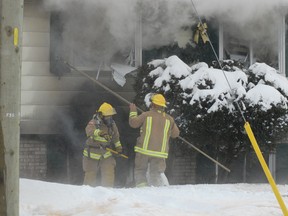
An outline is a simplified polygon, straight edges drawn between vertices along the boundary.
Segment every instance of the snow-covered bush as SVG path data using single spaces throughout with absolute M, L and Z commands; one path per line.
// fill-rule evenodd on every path
M 288 82 L 286 78 L 281 75 L 273 68 L 263 63 L 256 63 L 251 65 L 247 73 L 248 82 L 245 99 L 245 113 L 249 122 L 254 129 L 254 133 L 263 150 L 264 149 L 273 150 L 275 146 L 275 142 L 287 136 L 288 118 L 287 114 Z
M 209 67 L 207 63 L 201 62 L 190 67 L 182 61 L 176 56 L 170 56 L 169 58 L 156 60 L 149 63 L 141 68 L 135 87 L 137 94 L 136 99 L 137 105 L 149 104 L 147 97 L 151 93 L 160 93 L 164 94 L 168 102 L 167 112 L 175 117 L 181 131 L 180 135 L 193 143 L 204 149 L 210 149 L 210 155 L 220 158 L 223 162 L 229 163 L 242 152 L 250 149 L 251 145 L 244 130 L 244 126 L 245 120 L 251 124 L 253 131 L 262 150 L 272 150 L 276 141 L 282 138 L 288 130 L 287 100 L 288 96 L 288 82 L 286 78 L 278 74 L 276 70 L 263 63 L 254 63 L 248 70 L 244 70 L 237 62 L 229 61 L 222 62 L 223 71 L 214 63 L 215 68 Z

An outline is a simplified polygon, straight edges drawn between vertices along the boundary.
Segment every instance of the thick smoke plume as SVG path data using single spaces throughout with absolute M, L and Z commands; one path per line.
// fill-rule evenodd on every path
M 277 25 L 281 14 L 287 14 L 288 10 L 288 0 L 244 0 L 240 1 L 232 0 L 190 0 L 99 0 L 49 0 L 45 1 L 45 6 L 48 10 L 61 12 L 64 24 L 62 38 L 63 36 L 64 46 L 68 48 L 72 46 L 85 61 L 92 61 L 96 62 L 109 61 L 119 53 L 126 55 L 133 49 L 134 45 L 136 27 L 139 23 L 140 16 L 142 21 L 142 43 L 143 49 L 148 49 L 154 47 L 158 47 L 175 42 L 180 29 L 184 27 L 191 26 L 199 21 L 193 6 L 194 4 L 201 18 L 221 21 L 225 26 L 225 30 L 235 37 L 240 37 L 245 40 L 270 41 L 273 47 L 277 39 Z

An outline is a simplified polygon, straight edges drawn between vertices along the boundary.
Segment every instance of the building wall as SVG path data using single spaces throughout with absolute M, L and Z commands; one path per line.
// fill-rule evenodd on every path
M 166 174 L 170 184 L 172 185 L 181 184 L 181 185 L 186 184 L 194 184 L 197 182 L 196 175 L 196 168 L 197 164 L 196 162 L 197 154 L 195 151 L 191 151 L 187 146 L 183 146 L 180 148 L 177 140 L 171 140 L 170 148 L 169 153 L 169 158 L 167 159 L 167 163 Z
M 21 82 L 21 134 L 25 133 L 29 133 L 29 131 L 42 131 L 40 127 L 33 127 L 36 121 L 43 119 L 45 115 L 40 118 L 38 117 L 42 114 L 40 110 L 41 103 L 40 98 L 43 100 L 43 91 L 37 93 L 37 87 L 42 85 L 40 84 L 41 80 L 46 79 L 49 72 L 49 57 L 50 35 L 49 13 L 39 9 L 38 5 L 32 2 L 24 3 L 23 37 L 22 65 Z M 37 94 L 42 94 L 42 97 L 37 97 Z M 42 128 L 46 124 L 41 124 Z
M 45 74 L 49 74 L 49 56 L 50 36 L 49 13 L 39 10 L 37 4 L 32 1 L 25 1 L 24 8 L 23 31 L 22 69 L 21 74 L 21 123 L 20 127 L 21 131 L 20 146 L 20 156 L 19 165 L 21 178 L 44 179 L 46 178 L 47 167 L 46 152 L 46 144 L 34 135 L 23 135 L 23 133 L 27 132 L 28 125 L 31 125 L 29 121 L 37 115 L 37 108 L 40 104 L 33 104 L 31 103 L 34 97 L 34 92 L 33 85 L 38 82 L 37 79 L 45 77 Z M 34 131 L 42 130 L 39 128 Z
M 174 158 L 173 167 L 173 176 L 171 180 L 170 181 L 171 184 L 181 184 L 179 185 L 188 184 L 195 184 L 196 182 L 196 171 L 195 173 L 196 165 L 196 161 L 195 154 L 194 154 L 187 156 L 187 155 L 183 157 L 183 156 L 178 157 Z
M 281 184 L 288 184 L 288 159 L 287 155 L 288 149 L 288 142 L 280 144 L 277 145 L 276 154 L 276 183 Z
M 82 138 L 85 134 L 84 129 L 86 124 L 100 104 L 105 101 L 112 102 L 118 113 L 117 115 L 118 121 L 121 126 L 120 131 L 124 133 L 127 131 L 128 113 L 128 105 L 116 99 L 109 93 L 76 71 L 71 71 L 60 77 L 51 72 L 51 63 L 50 59 L 51 53 L 55 50 L 51 49 L 51 14 L 41 8 L 38 1 L 30 0 L 26 0 L 24 6 L 23 41 L 22 66 L 21 77 L 21 122 L 20 127 L 21 133 L 20 146 L 21 150 L 20 155 L 21 159 L 20 163 L 20 177 L 31 178 L 46 178 L 52 181 L 58 178 L 57 175 L 63 177 L 63 173 L 70 176 L 76 172 L 80 172 L 74 177 L 81 179 L 81 167 L 82 147 L 84 142 Z M 99 77 L 99 81 L 128 100 L 131 100 L 135 94 L 132 87 L 133 77 L 127 78 L 127 83 L 123 88 L 116 84 L 112 77 L 111 71 L 101 71 Z M 67 152 L 57 152 L 57 146 L 63 145 L 69 153 L 71 157 L 70 163 L 74 165 L 69 168 L 66 164 L 66 161 L 58 161 L 59 167 L 55 167 L 56 162 L 49 157 L 49 152 L 56 152 L 60 154 L 58 158 L 67 158 Z M 86 72 L 93 78 L 95 78 L 98 70 Z M 41 146 L 41 166 L 39 165 L 40 155 L 37 143 Z M 43 168 L 45 157 L 46 159 L 46 169 Z M 72 182 L 79 182 L 77 178 Z M 43 146 L 47 146 L 45 151 Z M 51 169 L 59 170 L 55 172 Z M 127 136 L 123 135 L 124 140 Z M 58 139 L 59 135 L 63 138 Z M 73 169 L 77 166 L 77 170 Z
M 105 100 L 110 99 L 112 95 L 89 81 L 91 86 L 93 86 L 93 91 L 86 87 L 87 78 L 74 71 L 64 75 L 60 78 L 51 73 L 50 57 L 51 51 L 51 30 L 50 13 L 40 8 L 36 1 L 32 0 L 25 0 L 24 10 L 23 37 L 22 69 L 21 78 L 21 129 L 20 152 L 20 176 L 23 177 L 39 179 L 45 179 L 47 176 L 49 161 L 47 158 L 47 149 L 51 149 L 52 145 L 39 137 L 49 134 L 51 135 L 58 134 L 63 132 L 63 124 L 59 124 L 59 120 L 63 120 L 66 124 L 63 136 L 67 136 L 66 146 L 71 152 L 75 149 L 73 145 L 78 145 L 79 154 L 74 157 L 81 158 L 81 152 L 79 147 L 82 143 L 74 137 L 80 131 L 73 131 L 73 119 L 62 117 L 72 117 L 68 114 L 73 104 L 75 112 L 77 112 L 79 120 L 85 122 L 99 104 Z M 196 154 L 188 155 L 183 155 L 176 153 L 172 158 L 168 168 L 169 179 L 171 184 L 187 184 L 196 183 Z M 128 105 L 118 101 L 114 103 L 117 107 L 117 116 L 122 136 L 123 144 L 133 150 L 135 143 L 134 130 L 130 135 L 127 131 L 128 123 Z M 135 94 L 132 87 L 133 77 L 130 77 L 127 81 L 127 85 L 123 88 L 118 86 L 112 79 L 111 72 L 106 71 L 101 72 L 98 80 L 131 102 Z M 92 77 L 96 77 L 98 70 L 89 73 Z M 134 161 L 131 159 L 129 166 L 133 166 Z M 121 170 L 126 170 L 126 165 L 123 165 Z M 73 173 L 74 170 L 67 170 L 67 173 Z
M 20 177 L 23 178 L 29 178 L 42 180 L 46 179 L 47 165 L 46 152 L 47 154 L 46 144 L 37 137 L 33 136 L 23 136 L 21 137 L 20 146 L 20 157 L 19 161 L 20 171 Z
M 50 13 L 42 9 L 37 2 L 31 1 L 25 2 L 24 7 L 23 36 L 22 69 L 21 78 L 21 134 L 55 134 L 59 132 L 59 127 L 56 120 L 58 119 L 57 113 L 67 113 L 69 102 L 74 95 L 82 92 L 79 88 L 87 79 L 74 73 L 72 73 L 60 79 L 50 72 Z

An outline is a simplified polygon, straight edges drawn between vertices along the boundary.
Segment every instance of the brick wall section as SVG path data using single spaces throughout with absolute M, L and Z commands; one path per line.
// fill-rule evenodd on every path
M 19 163 L 20 171 L 20 176 L 21 178 L 25 178 L 43 180 L 46 178 L 47 166 L 47 151 L 46 144 L 37 137 L 25 136 L 21 136 L 20 143 L 20 159 Z
M 174 169 L 174 182 L 178 184 L 195 184 L 196 182 L 196 172 L 195 174 L 196 164 L 195 157 L 193 156 L 181 156 L 183 157 L 178 157 L 174 159 L 173 165 Z
M 174 149 L 172 154 L 170 154 L 169 158 L 171 155 L 169 167 L 167 171 L 168 171 L 169 179 L 169 183 L 172 185 L 195 184 L 196 182 L 196 153 L 194 152 L 188 151 L 191 153 L 187 154 L 183 154 L 180 150 Z

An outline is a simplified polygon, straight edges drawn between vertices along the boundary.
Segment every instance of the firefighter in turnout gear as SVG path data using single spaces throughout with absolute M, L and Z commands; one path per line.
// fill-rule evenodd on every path
M 115 170 L 116 162 L 110 151 L 105 148 L 112 148 L 114 147 L 117 152 L 122 153 L 122 146 L 119 139 L 119 134 L 117 126 L 112 117 L 116 112 L 114 108 L 108 103 L 103 103 L 96 112 L 93 117 L 89 122 L 85 129 L 87 137 L 85 147 L 83 153 L 83 169 L 85 173 L 83 185 L 96 186 L 96 177 L 100 170 L 101 173 L 101 186 L 108 187 L 114 187 Z
M 161 173 L 164 173 L 166 166 L 166 161 L 164 161 L 168 158 L 169 144 L 169 137 L 175 138 L 179 136 L 179 130 L 174 120 L 171 116 L 164 112 L 166 105 L 166 101 L 162 94 L 156 94 L 151 97 L 151 106 L 149 111 L 145 112 L 138 116 L 137 111 L 135 104 L 130 104 L 130 108 L 129 121 L 130 126 L 134 128 L 140 128 L 140 137 L 138 137 L 136 145 L 134 149 L 135 153 L 135 171 L 134 169 L 135 181 L 136 187 L 148 186 L 148 182 L 146 178 L 146 173 L 149 165 L 150 183 L 153 186 L 161 186 Z

